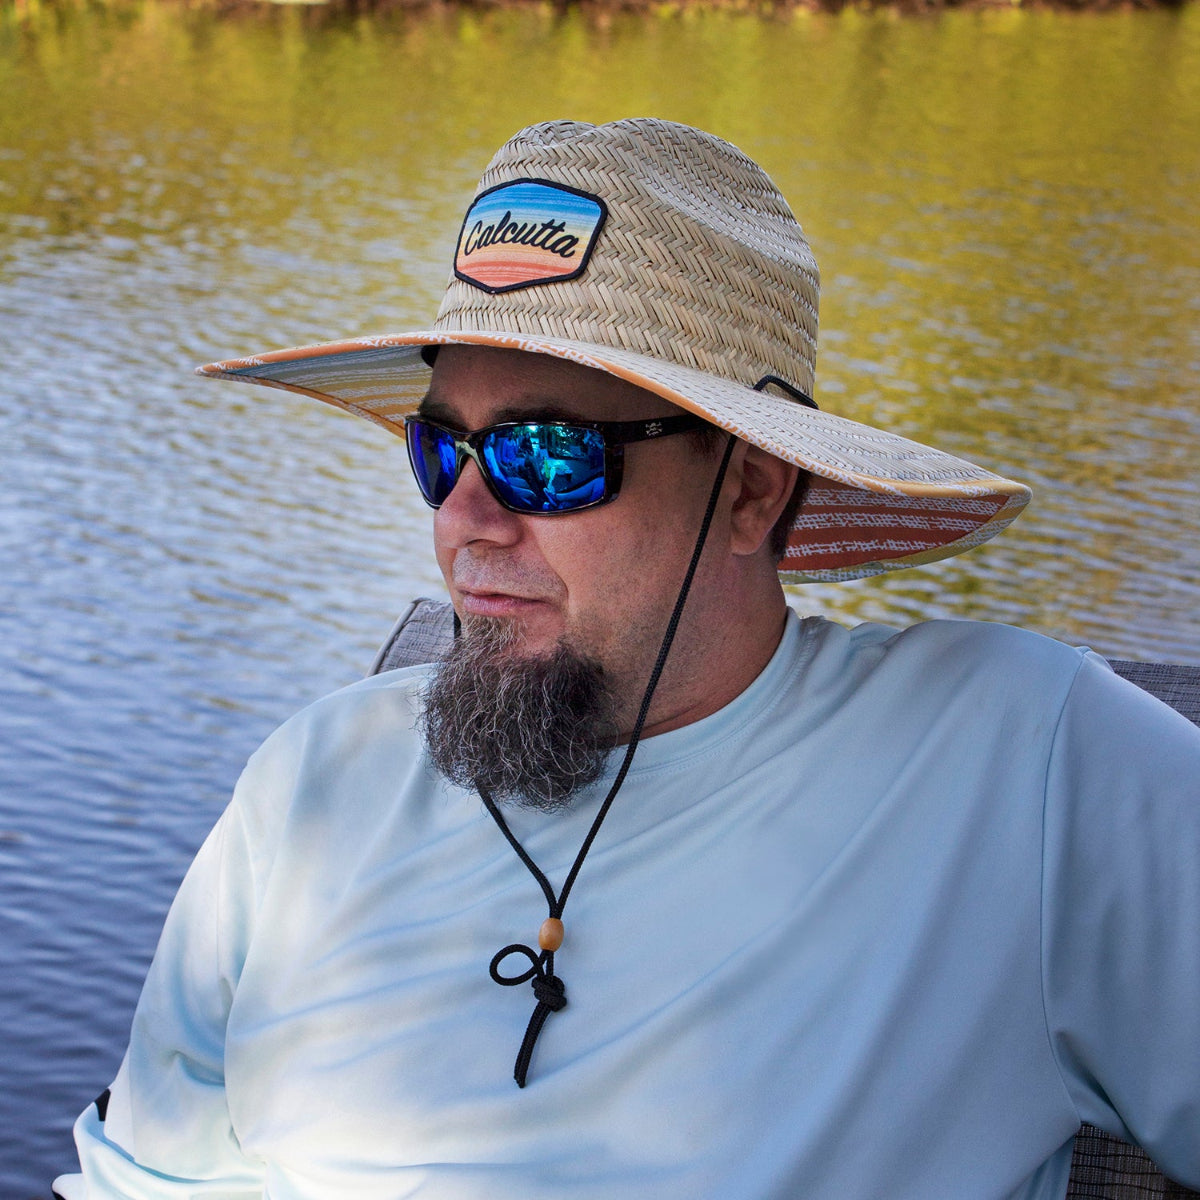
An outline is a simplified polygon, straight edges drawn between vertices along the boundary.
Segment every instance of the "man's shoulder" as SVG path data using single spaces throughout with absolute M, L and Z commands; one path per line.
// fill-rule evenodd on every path
M 326 694 L 299 711 L 290 719 L 326 720 L 343 708 L 385 704 L 408 703 L 419 695 L 433 668 L 432 664 L 422 663 L 367 676 Z
M 303 759 L 310 762 L 315 758 L 335 758 L 353 753 L 360 754 L 376 742 L 409 747 L 417 736 L 416 727 L 422 691 L 431 668 L 426 664 L 386 672 L 359 680 L 324 696 L 298 711 L 270 734 L 251 758 L 248 770 L 263 759 L 277 765 L 283 761 Z
M 347 822 L 362 827 L 392 811 L 401 782 L 424 779 L 429 772 L 418 724 L 421 692 L 428 668 L 414 667 L 373 676 L 329 694 L 303 708 L 277 728 L 250 757 L 236 785 L 231 806 L 258 850 L 276 845 L 289 836 L 287 830 L 311 825 L 328 830 Z
M 1091 652 L 1088 647 L 1073 646 L 1042 634 L 1013 625 L 977 619 L 949 618 L 935 618 L 904 626 L 893 626 L 868 622 L 849 629 L 852 636 L 873 643 L 884 643 L 917 647 L 956 647 L 977 654 L 1000 653 L 1017 653 L 1024 657 L 1053 657 L 1063 661 L 1077 661 L 1080 656 Z
M 1166 736 L 1171 726 L 1184 742 L 1198 740 L 1200 731 L 1180 712 L 1117 672 L 1104 656 L 1085 646 L 1073 646 L 1040 634 L 1009 625 L 969 620 L 941 619 L 919 623 L 903 629 L 864 624 L 846 632 L 856 644 L 856 654 L 849 659 L 863 678 L 876 673 L 888 682 L 892 696 L 912 695 L 912 704 L 954 704 L 996 717 L 1002 712 L 1022 712 L 1040 724 L 1070 715 L 1075 724 L 1085 723 L 1097 729 L 1134 724 L 1155 739 Z
M 1100 670 L 1109 670 L 1104 660 L 1086 647 L 1072 646 L 1037 633 L 1009 625 L 974 620 L 934 619 L 902 628 L 867 622 L 840 632 L 829 643 L 829 648 L 868 672 L 881 670 L 964 685 L 974 678 L 992 686 L 1044 684 L 1054 679 L 1068 685 L 1085 662 L 1093 661 Z

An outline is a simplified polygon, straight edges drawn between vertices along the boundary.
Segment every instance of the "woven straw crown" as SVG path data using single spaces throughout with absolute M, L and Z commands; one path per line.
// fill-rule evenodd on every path
M 786 201 L 760 167 L 729 143 L 697 130 L 660 121 L 631 120 L 600 127 L 564 121 L 524 129 L 501 148 L 480 180 L 479 193 L 517 179 L 547 179 L 602 197 L 609 212 L 584 276 L 569 282 L 491 295 L 453 276 L 433 327 L 440 331 L 479 330 L 527 333 L 622 349 L 662 359 L 753 387 L 765 374 L 777 375 L 811 396 L 815 369 L 819 277 L 816 261 Z
M 853 578 L 943 558 L 988 540 L 1014 519 L 1030 497 L 1027 488 L 927 446 L 808 407 L 790 393 L 813 395 L 819 282 L 816 261 L 787 203 L 763 170 L 734 146 L 700 130 L 656 119 L 631 119 L 600 126 L 564 121 L 531 126 L 504 143 L 483 175 L 460 233 L 455 267 L 432 329 L 304 347 L 207 365 L 199 373 L 280 387 L 314 396 L 403 434 L 403 418 L 414 410 L 429 383 L 424 348 L 444 344 L 482 344 L 550 354 L 622 377 L 811 472 L 814 478 L 779 569 L 785 581 Z M 523 203 L 550 206 L 535 218 L 525 219 L 518 210 Z

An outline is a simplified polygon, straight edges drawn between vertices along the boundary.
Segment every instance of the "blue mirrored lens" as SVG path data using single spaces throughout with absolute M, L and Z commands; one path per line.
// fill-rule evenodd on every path
M 482 441 L 480 452 L 497 492 L 505 503 L 520 511 L 535 513 L 563 512 L 597 503 L 605 494 L 604 439 L 600 432 L 583 427 L 541 423 L 527 423 L 491 432 Z
M 456 481 L 457 475 L 456 449 L 453 438 L 448 432 L 422 422 L 411 422 L 407 429 L 410 461 L 421 492 L 429 503 L 439 507 L 446 500 Z

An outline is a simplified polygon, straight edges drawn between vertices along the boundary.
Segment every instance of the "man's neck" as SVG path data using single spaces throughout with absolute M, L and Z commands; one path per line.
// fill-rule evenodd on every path
M 741 620 L 731 618 L 708 637 L 694 636 L 684 645 L 673 646 L 640 736 L 650 737 L 692 724 L 720 710 L 743 693 L 764 670 L 777 649 L 783 635 L 788 609 L 781 590 L 778 603 Z M 620 745 L 628 743 L 645 687 L 644 681 L 633 705 L 622 713 Z

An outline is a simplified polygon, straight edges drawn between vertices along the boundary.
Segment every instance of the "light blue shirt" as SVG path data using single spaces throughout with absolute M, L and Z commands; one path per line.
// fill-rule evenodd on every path
M 1072 1137 L 1082 1119 L 1139 1142 L 1181 1181 L 1200 1186 L 1200 732 L 1087 654 L 1009 627 L 934 621 L 905 631 L 792 618 L 769 666 L 740 698 L 707 719 L 646 741 L 570 896 L 556 969 L 565 981 L 569 1007 L 548 1019 L 524 1091 L 512 1079 L 513 1060 L 535 1001 L 529 987 L 499 988 L 487 975 L 491 955 L 510 942 L 535 944 L 546 901 L 473 794 L 449 787 L 431 771 L 413 722 L 423 669 L 377 676 L 320 701 L 287 723 L 257 752 L 183 885 L 163 931 L 104 1123 L 90 1107 L 76 1126 L 83 1172 L 55 1184 L 64 1197 L 493 1200 L 879 1200 L 1057 1200 L 1064 1194 Z M 559 887 L 606 788 L 602 782 L 565 815 L 512 811 L 513 831 Z

